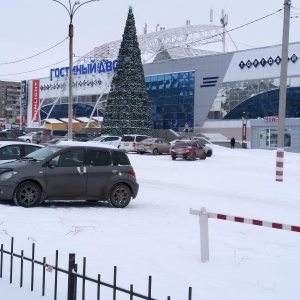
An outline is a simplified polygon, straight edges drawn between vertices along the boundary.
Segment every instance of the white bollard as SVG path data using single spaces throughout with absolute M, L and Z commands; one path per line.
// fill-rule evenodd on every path
M 200 211 L 198 211 L 190 209 L 190 214 L 199 215 L 200 233 L 200 250 L 201 262 L 205 262 L 209 260 L 209 246 L 208 227 L 208 213 L 206 212 L 206 208 L 202 207 Z
M 200 225 L 200 237 L 201 257 L 201 262 L 205 262 L 209 260 L 209 247 L 208 228 L 208 215 L 205 208 L 203 206 L 200 211 L 199 219 Z

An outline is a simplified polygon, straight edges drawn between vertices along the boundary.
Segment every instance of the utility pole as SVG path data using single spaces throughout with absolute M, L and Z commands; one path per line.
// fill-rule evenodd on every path
M 81 6 L 91 2 L 97 1 L 101 1 L 99 0 L 90 0 L 86 1 L 81 4 L 80 5 L 80 1 L 75 1 L 74 5 L 73 3 L 72 5 L 71 0 L 69 0 L 69 6 L 67 6 L 58 0 L 51 0 L 58 3 L 64 7 L 67 11 L 69 15 L 70 20 L 69 25 L 68 36 L 69 34 L 69 69 L 68 73 L 69 79 L 69 86 L 68 107 L 68 141 L 71 141 L 73 136 L 72 132 L 73 122 L 73 96 L 72 92 L 73 82 L 73 41 L 74 33 L 73 18 L 75 13 Z
M 221 22 L 223 29 L 222 39 L 223 49 L 223 53 L 225 53 L 225 39 L 226 27 L 228 24 L 228 15 L 224 14 L 224 9 L 222 9 L 220 22 Z
M 284 13 L 283 26 L 282 45 L 281 64 L 280 83 L 279 104 L 278 125 L 277 146 L 276 169 L 276 181 L 283 182 L 283 174 L 284 152 L 284 145 L 285 125 L 286 103 L 286 96 L 287 78 L 288 56 L 289 37 L 290 17 L 290 12 L 291 0 L 284 0 Z

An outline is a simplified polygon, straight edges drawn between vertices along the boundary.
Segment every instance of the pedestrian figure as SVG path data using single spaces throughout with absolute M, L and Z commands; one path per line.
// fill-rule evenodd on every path
M 186 132 L 188 132 L 189 127 L 188 123 L 185 123 L 184 130 Z
M 236 138 L 232 137 L 230 142 L 231 146 L 231 149 L 234 149 L 235 147 L 235 139 Z

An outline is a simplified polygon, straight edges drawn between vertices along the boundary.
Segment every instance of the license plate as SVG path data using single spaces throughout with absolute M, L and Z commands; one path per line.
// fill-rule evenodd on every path
M 174 151 L 177 153 L 184 153 L 184 150 L 183 149 L 179 149 Z
M 124 146 L 129 146 L 129 143 L 124 143 Z

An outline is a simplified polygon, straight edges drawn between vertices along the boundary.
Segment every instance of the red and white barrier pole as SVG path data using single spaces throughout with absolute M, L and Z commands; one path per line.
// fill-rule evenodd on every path
M 296 226 L 278 223 L 259 220 L 227 215 L 208 212 L 207 213 L 206 208 L 202 207 L 200 211 L 196 210 L 190 209 L 190 214 L 199 215 L 200 229 L 201 258 L 201 262 L 205 262 L 209 260 L 209 251 L 208 228 L 208 218 L 214 218 L 222 220 L 232 221 L 240 223 L 244 223 L 259 226 L 267 227 L 277 229 L 292 231 L 296 232 L 300 232 L 300 226 Z
M 284 148 L 277 148 L 276 165 L 276 181 L 283 181 L 283 174 L 284 156 Z

